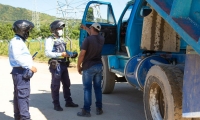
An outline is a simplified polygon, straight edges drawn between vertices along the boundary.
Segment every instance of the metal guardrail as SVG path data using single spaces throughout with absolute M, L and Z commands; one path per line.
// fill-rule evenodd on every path
M 40 52 L 42 49 L 42 43 L 43 45 L 45 40 L 39 39 L 32 39 L 34 40 L 27 41 L 27 46 L 29 50 L 31 47 L 31 43 L 35 42 L 39 42 L 40 46 Z

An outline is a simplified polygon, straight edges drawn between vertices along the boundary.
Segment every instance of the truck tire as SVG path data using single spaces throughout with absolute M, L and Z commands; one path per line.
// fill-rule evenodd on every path
M 192 120 L 190 119 L 182 118 L 182 89 L 183 77 L 183 73 L 178 67 L 170 65 L 161 65 L 157 66 L 153 66 L 149 71 L 146 77 L 146 81 L 145 83 L 143 97 L 144 107 L 146 118 L 148 120 Z
M 103 74 L 102 89 L 102 93 L 104 94 L 108 94 L 112 92 L 114 88 L 115 84 L 115 78 L 116 78 L 114 73 L 110 72 L 108 66 L 108 60 L 107 56 L 102 56 L 103 70 Z

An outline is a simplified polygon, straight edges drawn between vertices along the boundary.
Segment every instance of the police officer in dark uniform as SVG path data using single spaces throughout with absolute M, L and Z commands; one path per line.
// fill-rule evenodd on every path
M 11 73 L 12 75 L 14 87 L 14 101 L 13 99 L 14 107 L 14 116 L 15 120 L 30 120 L 29 106 L 30 86 L 30 78 L 32 77 L 33 73 L 37 72 L 37 70 L 33 65 L 33 59 L 25 43 L 26 40 L 29 36 L 29 32 L 33 27 L 34 29 L 34 25 L 32 22 L 25 20 L 17 20 L 13 25 L 13 30 L 15 33 L 15 34 L 14 38 L 10 41 L 9 46 L 9 58 L 10 64 L 13 68 Z
M 70 81 L 67 67 L 69 66 L 69 57 L 75 58 L 76 56 L 77 58 L 77 53 L 71 52 L 66 50 L 66 43 L 64 42 L 62 37 L 63 33 L 63 29 L 65 26 L 65 25 L 62 21 L 58 20 L 56 20 L 50 24 L 50 29 L 52 34 L 45 42 L 45 53 L 47 57 L 51 58 L 49 61 L 50 66 L 49 69 L 52 75 L 51 88 L 51 92 L 54 106 L 54 110 L 59 111 L 63 111 L 63 109 L 60 105 L 59 98 L 60 80 L 62 82 L 63 88 L 63 94 L 66 102 L 65 107 L 78 107 L 78 105 L 73 103 L 71 96 L 70 87 Z

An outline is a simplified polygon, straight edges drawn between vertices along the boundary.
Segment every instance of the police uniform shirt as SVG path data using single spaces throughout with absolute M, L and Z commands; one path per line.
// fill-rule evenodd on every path
M 31 69 L 33 65 L 33 62 L 32 57 L 23 39 L 21 38 L 17 35 L 15 35 L 13 39 L 9 42 L 9 61 L 11 66 L 14 67 L 18 67 L 27 68 Z
M 49 38 L 45 40 L 45 55 L 50 58 L 57 58 L 61 57 L 62 53 L 63 52 L 65 51 L 60 52 L 56 52 L 53 50 L 57 48 L 54 48 L 54 41 L 60 42 L 64 42 L 62 38 L 61 37 L 59 38 L 55 38 L 51 36 L 50 38 L 49 36 Z

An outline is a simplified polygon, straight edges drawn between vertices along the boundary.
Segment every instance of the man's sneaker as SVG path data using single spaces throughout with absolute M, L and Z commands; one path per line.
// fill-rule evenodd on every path
M 77 113 L 77 116 L 86 117 L 91 117 L 91 116 L 90 112 L 88 112 L 84 109 L 82 107 L 82 111 Z
M 66 102 L 65 107 L 78 107 L 78 104 L 76 104 L 72 102 L 71 103 L 67 103 Z
M 58 106 L 54 106 L 54 110 L 59 111 L 63 111 L 63 109 L 60 105 Z
M 101 115 L 103 112 L 102 108 L 96 108 L 96 115 Z

